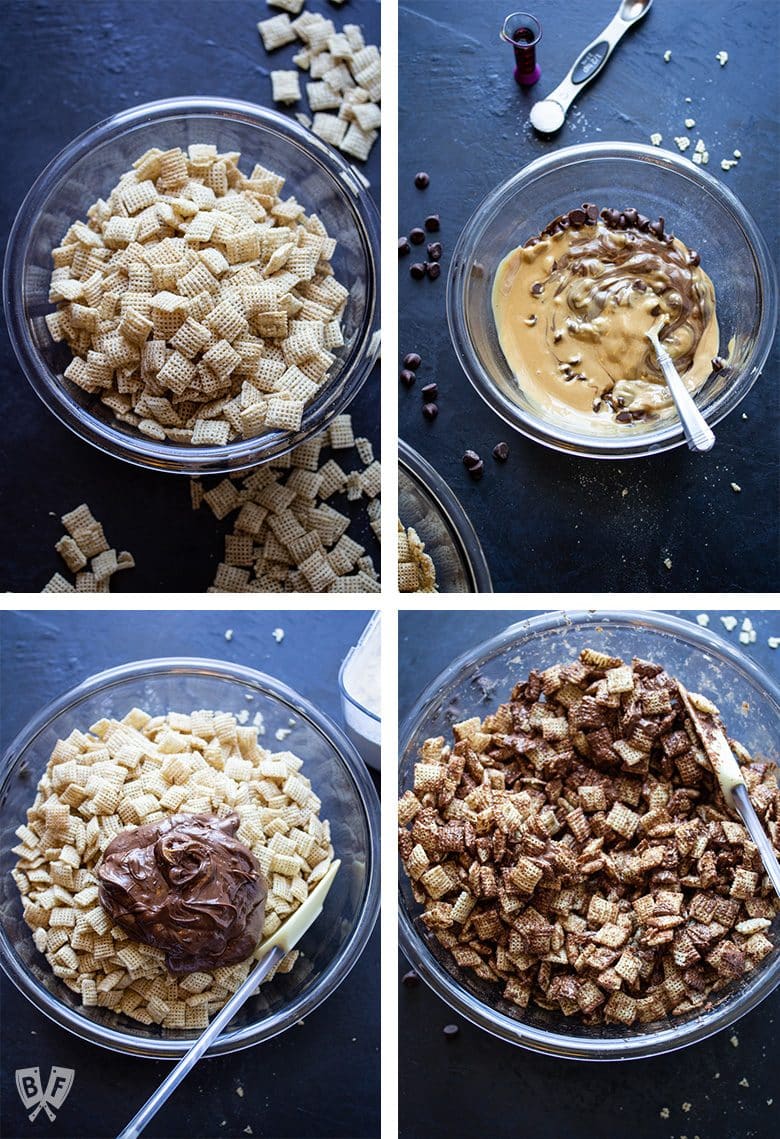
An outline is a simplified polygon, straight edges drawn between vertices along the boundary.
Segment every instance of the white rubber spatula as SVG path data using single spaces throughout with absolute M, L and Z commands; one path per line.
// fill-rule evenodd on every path
M 780 897 L 780 865 L 767 835 L 762 827 L 749 796 L 740 767 L 723 732 L 710 716 L 705 716 L 694 707 L 689 694 L 683 684 L 678 682 L 680 696 L 727 801 L 738 813 L 759 853 L 764 867 L 776 894 Z
M 259 948 L 260 958 L 242 984 L 127 1126 L 118 1134 L 117 1139 L 136 1139 L 162 1106 L 216 1039 L 235 1014 L 253 993 L 258 985 L 299 941 L 321 913 L 324 901 L 340 866 L 340 860 L 335 860 L 322 879 L 311 892 L 306 900 Z

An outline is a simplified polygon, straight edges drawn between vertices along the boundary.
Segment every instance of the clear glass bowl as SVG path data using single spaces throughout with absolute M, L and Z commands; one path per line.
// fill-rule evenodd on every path
M 729 340 L 734 339 L 727 368 L 710 376 L 695 398 L 711 427 L 735 409 L 757 380 L 771 347 L 777 319 L 777 281 L 768 249 L 752 218 L 731 191 L 704 170 L 679 155 L 653 147 L 629 143 L 605 142 L 562 148 L 537 159 L 487 195 L 465 227 L 454 250 L 447 285 L 447 312 L 451 338 L 462 367 L 481 398 L 510 426 L 550 448 L 586 457 L 624 459 L 655 454 L 686 443 L 677 415 L 653 421 L 646 419 L 601 435 L 579 432 L 535 405 L 519 388 L 500 348 L 492 314 L 491 295 L 496 270 L 504 256 L 540 230 L 556 216 L 585 201 L 618 208 L 633 206 L 650 217 L 664 216 L 668 229 L 701 254 L 701 263 L 715 285 L 722 355 L 726 356 Z
M 249 709 L 251 719 L 260 711 L 265 721 L 265 740 L 273 742 L 276 728 L 287 728 L 291 717 L 297 722 L 283 745 L 304 758 L 305 770 L 322 802 L 322 817 L 331 821 L 333 847 L 343 863 L 328 894 L 322 914 L 300 942 L 302 955 L 288 976 L 278 975 L 245 1004 L 207 1055 L 229 1053 L 274 1037 L 316 1009 L 345 978 L 364 949 L 375 922 L 379 905 L 379 802 L 371 780 L 355 749 L 339 728 L 301 696 L 277 680 L 252 669 L 220 661 L 182 658 L 140 661 L 94 675 L 43 709 L 19 734 L 4 754 L 0 795 L 0 964 L 16 987 L 47 1017 L 85 1040 L 119 1052 L 151 1058 L 179 1058 L 199 1034 L 143 1025 L 109 1009 L 83 1007 L 77 996 L 54 975 L 47 961 L 37 950 L 23 918 L 19 893 L 9 873 L 16 860 L 10 849 L 19 842 L 14 833 L 34 800 L 36 787 L 56 741 L 76 728 L 84 730 L 101 717 L 122 717 L 135 705 L 155 714 L 206 708 L 236 713 Z
M 379 218 L 364 179 L 335 152 L 291 118 L 249 103 L 210 97 L 180 97 L 134 107 L 96 125 L 75 139 L 49 164 L 30 189 L 12 227 L 4 265 L 3 296 L 6 321 L 17 358 L 32 387 L 52 413 L 71 430 L 106 453 L 140 466 L 173 473 L 212 474 L 243 469 L 279 456 L 320 431 L 351 402 L 367 378 L 379 355 Z M 66 344 L 53 343 L 43 317 L 54 309 L 48 302 L 52 252 L 73 220 L 85 218 L 88 207 L 111 190 L 121 176 L 148 147 L 185 147 L 194 142 L 214 143 L 222 151 L 240 150 L 245 173 L 257 160 L 286 178 L 285 193 L 295 195 L 308 212 L 316 212 L 338 244 L 332 263 L 336 276 L 351 291 L 343 319 L 344 342 L 332 377 L 305 412 L 301 429 L 294 433 L 278 431 L 221 446 L 187 446 L 153 440 L 115 419 L 99 401 L 62 376 L 72 354 Z
M 442 477 L 409 445 L 399 440 L 399 473 L 398 506 L 399 517 L 405 527 L 413 527 L 425 544 L 425 551 L 435 563 L 438 592 L 493 592 L 488 566 L 478 538 L 462 506 Z
M 646 612 L 575 612 L 543 614 L 512 626 L 459 658 L 427 687 L 402 727 L 400 738 L 400 793 L 413 785 L 413 768 L 419 747 L 428 736 L 449 735 L 452 722 L 475 712 L 486 713 L 494 704 L 477 704 L 475 681 L 495 683 L 495 705 L 502 701 L 517 680 L 536 670 L 576 657 L 582 648 L 591 647 L 626 658 L 635 655 L 661 663 L 691 689 L 716 700 L 731 735 L 741 741 L 752 754 L 780 760 L 780 688 L 749 659 L 712 632 L 673 616 Z M 532 1004 L 524 1012 L 501 998 L 498 988 L 461 969 L 417 918 L 421 908 L 414 902 L 406 875 L 400 871 L 400 945 L 408 960 L 439 996 L 472 1023 L 513 1044 L 558 1057 L 592 1060 L 643 1058 L 672 1051 L 701 1040 L 726 1027 L 752 1009 L 780 983 L 780 918 L 776 918 L 772 931 L 776 945 L 772 953 L 741 983 L 715 996 L 711 1011 L 628 1028 L 610 1025 L 587 1026 Z

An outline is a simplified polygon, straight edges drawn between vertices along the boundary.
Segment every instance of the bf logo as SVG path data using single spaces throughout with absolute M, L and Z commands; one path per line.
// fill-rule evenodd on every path
M 52 1123 L 55 1118 L 55 1111 L 61 1108 L 71 1089 L 75 1074 L 75 1070 L 57 1066 L 52 1066 L 45 1092 L 42 1087 L 40 1068 L 34 1067 L 16 1070 L 15 1074 L 17 1090 L 32 1123 L 35 1120 L 42 1108 Z

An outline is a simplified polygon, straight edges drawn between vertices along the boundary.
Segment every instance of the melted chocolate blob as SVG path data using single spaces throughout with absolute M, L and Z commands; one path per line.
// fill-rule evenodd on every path
M 259 864 L 249 849 L 234 837 L 241 821 L 235 812 L 221 819 L 211 815 L 176 815 L 120 833 L 109 843 L 98 871 L 100 903 L 115 922 L 137 940 L 165 951 L 167 969 L 173 974 L 184 974 L 245 961 L 259 943 L 264 919 L 267 885 Z

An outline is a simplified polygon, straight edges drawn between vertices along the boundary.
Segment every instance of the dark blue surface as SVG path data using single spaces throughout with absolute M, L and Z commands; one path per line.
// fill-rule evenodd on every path
M 152 0 L 2 0 L 0 7 L 4 64 L 0 78 L 0 116 L 5 144 L 15 156 L 0 184 L 0 256 L 4 256 L 7 233 L 28 189 L 49 161 L 81 132 L 121 110 L 159 98 L 195 94 L 236 98 L 272 107 L 270 70 L 295 68 L 290 61 L 300 42 L 266 54 L 255 24 L 279 12 L 259 0 L 189 0 L 185 8 Z M 101 454 L 58 423 L 37 398 L 17 364 L 3 324 L 0 340 L 0 413 L 4 425 L 0 493 L 4 502 L 0 549 L 0 590 L 38 592 L 63 565 L 53 546 L 63 532 L 58 517 L 86 500 L 104 526 L 110 544 L 134 553 L 138 568 L 114 578 L 113 592 L 205 592 L 223 555 L 226 522 L 218 523 L 209 510 L 190 511 L 188 479 L 147 472 Z M 367 43 L 379 43 L 379 3 L 375 0 L 354 0 L 339 8 L 323 0 L 307 0 L 307 11 L 321 11 L 339 27 L 348 22 L 362 24 Z M 350 409 L 356 434 L 370 437 L 379 456 L 379 369 L 377 365 Z M 361 168 L 378 203 L 381 141 Z M 378 563 L 378 549 L 365 519 L 356 534 Z
M 496 186 L 537 157 L 573 144 L 613 140 L 645 143 L 658 130 L 671 150 L 689 115 L 710 149 L 708 172 L 734 191 L 753 216 L 777 258 L 777 145 L 779 4 L 774 0 L 656 2 L 647 16 L 628 32 L 599 76 L 578 96 L 561 131 L 549 140 L 536 135 L 528 121 L 529 108 L 562 80 L 581 50 L 598 35 L 617 9 L 616 0 L 537 0 L 529 6 L 544 28 L 536 56 L 543 74 L 537 86 L 522 91 L 512 79 L 513 51 L 498 36 L 510 4 L 501 0 L 405 0 L 399 7 L 399 234 L 405 234 L 433 211 L 441 214 L 442 275 L 436 282 L 411 280 L 408 269 L 418 250 L 399 261 L 399 355 L 417 350 L 424 359 L 413 389 L 399 386 L 399 434 L 435 467 L 461 500 L 484 547 L 496 591 L 769 590 L 778 584 L 778 352 L 769 357 L 763 376 L 737 410 L 718 425 L 716 449 L 704 457 L 680 448 L 656 458 L 619 462 L 578 459 L 549 451 L 512 430 L 484 404 L 463 373 L 450 342 L 445 313 L 446 276 L 455 241 L 480 201 Z M 419 387 L 432 381 L 439 383 L 439 416 L 431 425 L 422 418 Z M 483 481 L 473 483 L 460 462 L 466 448 L 476 449 L 486 463 Z M 498 465 L 490 455 L 499 439 L 509 442 L 510 461 Z M 736 148 L 744 155 L 738 166 L 724 174 L 719 162 Z M 418 170 L 430 172 L 430 187 L 421 193 L 412 182 Z M 725 47 L 730 59 L 722 69 L 713 57 Z
M 159 656 L 197 655 L 241 663 L 268 673 L 287 683 L 341 724 L 338 667 L 368 621 L 369 613 L 136 612 L 97 613 L 23 612 L 0 614 L 2 748 L 44 704 L 95 672 L 129 661 Z M 256 1048 L 202 1062 L 144 1132 L 151 1139 L 243 1139 L 244 1133 L 267 1139 L 372 1139 L 379 1134 L 379 936 L 375 930 L 362 956 L 340 988 L 300 1026 Z M 116 1134 L 161 1081 L 171 1065 L 117 1056 L 83 1042 L 50 1023 L 2 975 L 1 1098 L 0 1133 L 7 1139 L 31 1139 L 42 1134 L 57 1139 L 105 1139 Z M 53 1126 L 42 1117 L 30 1124 L 13 1085 L 15 1069 L 40 1065 L 45 1078 L 52 1063 L 75 1068 L 77 1082 Z M 271 634 L 277 626 L 286 632 L 279 645 Z M 224 640 L 228 628 L 235 632 L 231 641 Z
M 452 1139 L 456 1136 L 513 1139 L 520 1135 L 556 1139 L 773 1139 L 777 1134 L 778 1105 L 776 1051 L 777 993 L 731 1028 L 681 1052 L 648 1060 L 600 1063 L 554 1060 L 499 1041 L 462 1019 L 422 983 L 414 989 L 399 984 L 399 1032 L 400 1136 L 405 1139 Z M 402 722 L 425 687 L 460 654 L 533 612 L 513 611 L 399 614 L 399 715 Z M 730 611 L 707 610 L 711 629 L 739 648 L 777 679 L 780 672 L 780 649 L 770 650 L 766 638 L 780 634 L 779 613 Z M 738 628 L 727 634 L 718 617 L 729 613 L 741 621 L 749 615 L 758 633 L 755 645 L 739 645 Z M 457 1022 L 461 1032 L 450 1041 L 441 1034 L 443 1026 Z M 410 965 L 399 954 L 399 981 Z M 694 622 L 698 611 L 674 613 Z M 661 1108 L 669 1108 L 669 1119 L 660 1117 Z M 682 1110 L 683 1102 L 691 1105 L 689 1113 Z

